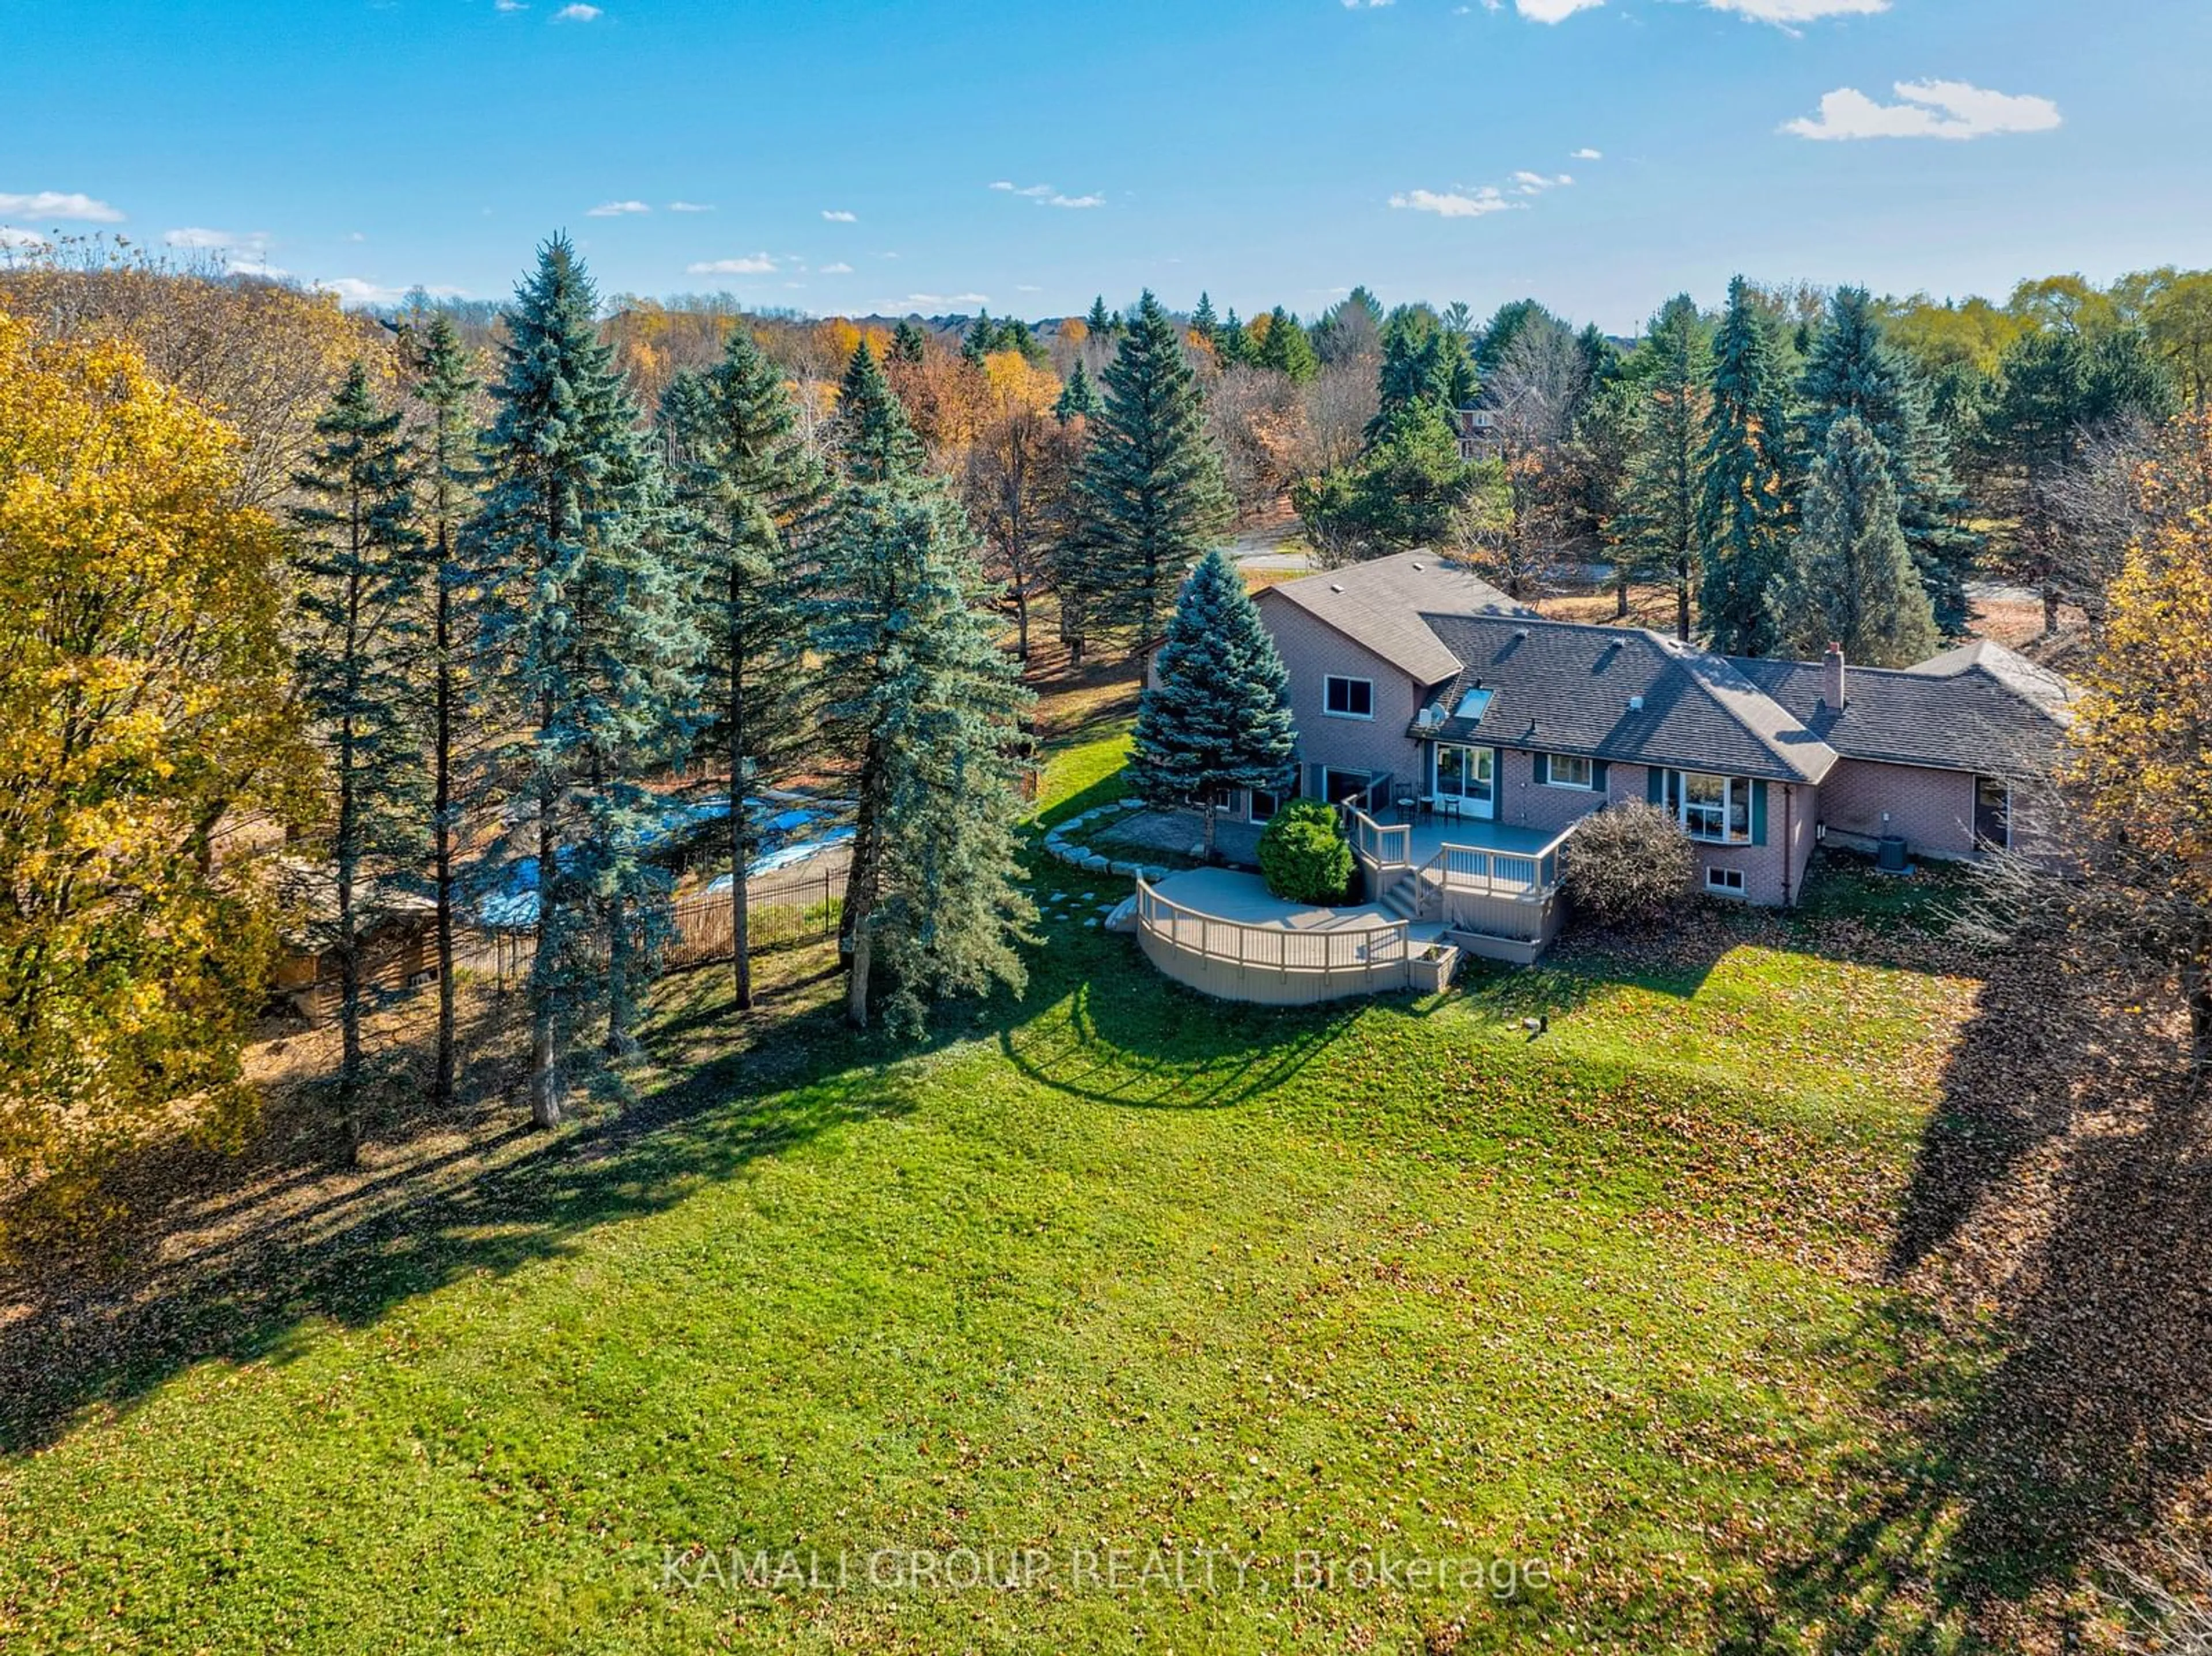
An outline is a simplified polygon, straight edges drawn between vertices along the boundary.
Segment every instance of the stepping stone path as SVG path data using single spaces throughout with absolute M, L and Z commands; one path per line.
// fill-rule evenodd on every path
M 1091 874 L 1109 874 L 1126 878 L 1142 877 L 1151 883 L 1166 878 L 1169 870 L 1128 860 L 1111 859 L 1082 845 L 1072 837 L 1075 831 L 1094 823 L 1101 824 L 1144 807 L 1139 800 L 1121 800 L 1092 809 L 1052 828 L 1047 834 L 1043 841 L 1046 851 L 1061 863 Z

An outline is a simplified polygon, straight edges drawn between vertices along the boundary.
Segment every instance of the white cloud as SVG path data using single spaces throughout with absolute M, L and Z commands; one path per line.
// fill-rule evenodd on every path
M 668 210 L 678 213 L 690 214 L 712 212 L 716 209 L 711 205 L 678 200 L 668 203 Z
M 404 290 L 379 284 L 357 277 L 340 277 L 315 282 L 314 287 L 335 294 L 344 305 L 380 305 L 395 303 L 403 297 Z
M 1510 199 L 1495 186 L 1484 186 L 1472 190 L 1459 188 L 1445 193 L 1419 189 L 1391 196 L 1389 203 L 1392 208 L 1431 213 L 1449 218 L 1472 218 L 1509 210 L 1525 209 L 1527 203 Z
M 827 275 L 842 275 L 853 273 L 854 267 L 842 261 L 822 266 L 820 273 Z
M 525 0 L 495 0 L 495 10 L 504 13 L 514 13 L 526 10 L 528 7 Z
M 1960 81 L 1897 82 L 1893 89 L 1900 102 L 1883 105 L 1850 87 L 1830 92 L 1822 98 L 1819 116 L 1787 122 L 1781 130 L 1808 139 L 1834 141 L 1890 137 L 1969 140 L 1993 135 L 2051 130 L 2063 124 L 2059 108 L 2046 98 L 1989 92 Z
M 822 218 L 828 221 L 845 223 L 857 222 L 857 215 L 848 210 L 838 209 L 822 209 Z
M 1586 147 L 1574 151 L 1571 158 L 1579 161 L 1600 161 L 1603 159 L 1603 153 L 1593 148 Z
M 571 3 L 562 8 L 555 15 L 556 21 L 587 22 L 596 20 L 603 15 L 601 8 L 586 3 Z
M 609 217 L 648 214 L 652 209 L 648 204 L 638 200 L 632 199 L 605 202 L 588 210 L 587 217 Z
M 1887 12 L 1892 0 L 1705 0 L 1710 9 L 1735 13 L 1753 20 L 1772 23 L 1784 27 L 1833 15 L 1865 15 Z
M 1519 15 L 1531 21 L 1548 24 L 1555 24 L 1580 11 L 1602 5 L 1605 0 L 1515 0 Z
M 1346 9 L 1356 9 L 1363 7 L 1374 8 L 1386 6 L 1394 3 L 1394 0 L 1341 0 Z
M 167 231 L 162 238 L 166 245 L 184 250 L 229 252 L 245 250 L 257 254 L 266 246 L 268 237 L 265 232 L 242 234 L 201 227 L 187 227 Z
M 1524 170 L 1512 174 L 1516 193 L 1525 196 L 1537 196 L 1556 188 L 1573 185 L 1574 179 L 1568 174 L 1548 175 Z
M 52 220 L 73 220 L 99 222 L 120 222 L 125 215 L 107 203 L 76 192 L 41 191 L 28 193 L 0 192 L 0 213 Z
M 934 307 L 988 304 L 989 295 L 971 292 L 948 295 L 921 293 L 910 294 L 884 309 Z
M 1031 200 L 1040 206 L 1060 209 L 1084 209 L 1104 206 L 1106 198 L 1103 194 L 1093 193 L 1079 196 L 1068 196 L 1048 183 L 1019 187 L 1009 180 L 993 181 L 988 188 Z
M 35 232 L 26 228 L 0 224 L 0 250 L 44 248 L 49 245 L 46 238 Z
M 762 275 L 774 272 L 777 267 L 771 256 L 763 252 L 753 256 L 694 263 L 687 267 L 687 273 L 694 275 Z

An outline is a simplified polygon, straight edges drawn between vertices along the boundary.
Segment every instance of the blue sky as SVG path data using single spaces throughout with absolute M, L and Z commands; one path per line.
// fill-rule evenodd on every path
M 2077 270 L 2099 279 L 2154 264 L 2212 264 L 2211 5 L 2198 0 L 1120 0 L 1113 5 L 833 0 L 0 0 L 0 238 L 101 229 L 281 270 L 367 299 L 416 284 L 502 297 L 545 234 L 568 229 L 607 292 L 731 291 L 749 302 L 826 313 L 914 309 L 1050 315 L 1152 288 L 1184 306 L 1203 288 L 1246 313 L 1280 302 L 1309 317 L 1363 281 L 1386 299 L 1467 300 L 1479 312 L 1528 294 L 1577 318 L 1627 331 L 1674 290 L 1716 300 L 1730 274 L 2000 296 L 2017 276 Z

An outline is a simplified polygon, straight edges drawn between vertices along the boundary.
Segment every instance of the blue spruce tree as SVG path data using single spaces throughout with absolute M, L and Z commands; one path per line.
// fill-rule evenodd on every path
M 635 996 L 651 966 L 651 908 L 665 883 L 639 858 L 640 834 L 653 812 L 642 777 L 688 743 L 697 642 L 679 573 L 667 542 L 667 502 L 659 465 L 639 434 L 639 412 L 597 332 L 595 291 L 564 236 L 549 242 L 508 312 L 495 421 L 483 446 L 489 488 L 470 532 L 476 573 L 488 600 L 483 627 L 492 661 L 528 727 L 522 755 L 536 817 L 537 948 L 530 980 L 532 1114 L 540 1126 L 557 1125 L 565 1109 L 567 1066 L 595 987 L 605 1010 L 606 1047 L 618 1054 L 629 1048 Z
M 1214 848 L 1217 793 L 1224 789 L 1284 792 L 1292 773 L 1296 741 L 1285 668 L 1231 558 L 1218 548 L 1200 561 L 1186 582 L 1156 662 L 1155 681 L 1142 695 L 1128 773 L 1134 789 L 1149 802 L 1169 806 L 1194 801 L 1203 811 L 1207 859 Z

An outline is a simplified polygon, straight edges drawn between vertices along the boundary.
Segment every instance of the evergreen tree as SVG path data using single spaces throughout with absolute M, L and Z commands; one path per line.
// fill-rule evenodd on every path
M 685 511 L 707 658 L 702 698 L 708 719 L 704 731 L 731 778 L 727 837 L 735 1005 L 742 1010 L 753 1005 L 747 872 L 757 850 L 763 791 L 787 777 L 812 750 L 817 709 L 805 658 L 809 566 L 830 481 L 799 433 L 797 414 L 780 373 L 741 325 L 732 331 L 721 362 L 703 375 L 678 377 L 664 397 L 661 418 L 676 456 L 678 496 Z
M 1304 384 L 1318 375 L 1320 364 L 1309 334 L 1297 318 L 1279 305 L 1272 312 L 1267 331 L 1253 359 L 1255 365 L 1285 374 L 1295 383 Z
M 1902 532 L 1891 458 L 1869 426 L 1852 416 L 1831 424 L 1827 446 L 1814 469 L 1804 501 L 1805 525 L 1793 548 L 1778 608 L 1781 642 L 1805 657 L 1814 655 L 1832 641 L 1841 645 L 1848 658 L 1875 666 L 1904 666 L 1925 658 L 1937 649 L 1942 636 Z
M 926 337 L 921 328 L 909 318 L 901 320 L 896 327 L 888 355 L 890 361 L 917 367 L 924 361 L 926 354 Z
M 461 534 L 475 503 L 473 397 L 479 387 L 450 317 L 442 311 L 432 316 L 423 343 L 415 396 L 425 409 L 420 505 L 432 556 L 427 664 L 431 680 L 428 713 L 431 852 L 440 992 L 433 1101 L 443 1107 L 453 1100 L 457 1050 L 454 955 L 462 804 L 460 756 L 469 743 L 462 704 L 473 642 L 466 600 L 469 576 L 461 548 Z
M 1455 514 L 1469 502 L 1479 480 L 1479 470 L 1461 459 L 1456 433 L 1439 404 L 1424 398 L 1402 407 L 1389 416 L 1374 443 L 1357 464 L 1293 485 L 1291 500 L 1311 538 L 1330 564 L 1348 562 L 1443 542 L 1452 531 Z
M 1127 338 L 1103 375 L 1105 399 L 1076 477 L 1075 494 L 1084 531 L 1070 543 L 1075 563 L 1065 572 L 1060 590 L 1073 588 L 1091 615 L 1110 615 L 1139 645 L 1155 636 L 1185 571 L 1232 524 L 1233 512 L 1219 455 L 1208 432 L 1201 392 L 1172 320 L 1147 289 Z
M 888 1016 L 896 1029 L 915 1029 L 930 998 L 982 991 L 996 981 L 1020 989 L 1024 973 L 1016 949 L 1036 912 L 1020 890 L 1013 826 L 1022 812 L 1019 715 L 1028 702 L 1014 664 L 998 649 L 967 522 L 943 482 L 901 467 L 880 476 L 856 476 L 842 491 L 822 552 L 820 601 L 811 636 L 830 689 L 827 729 L 833 743 L 854 755 L 855 825 L 841 928 L 848 968 L 848 1019 L 866 1028 L 877 968 L 892 980 Z
M 1294 767 L 1296 740 L 1286 673 L 1273 640 L 1229 555 L 1218 548 L 1201 559 L 1185 584 L 1155 664 L 1156 676 L 1141 697 L 1129 768 L 1131 784 L 1147 801 L 1165 806 L 1196 801 L 1204 813 L 1206 856 L 1211 860 L 1214 842 L 1217 792 L 1225 788 L 1284 792 Z
M 698 652 L 679 573 L 664 544 L 665 494 L 653 456 L 638 436 L 638 413 L 597 333 L 595 291 L 564 236 L 549 241 L 508 312 L 495 417 L 483 449 L 489 487 L 471 532 L 489 642 L 526 719 L 527 796 L 535 804 L 538 917 L 531 981 L 532 1116 L 540 1126 L 556 1125 L 564 1113 L 568 1058 L 590 986 L 604 984 L 608 1048 L 626 1050 L 635 995 L 649 963 L 650 928 L 636 925 L 639 902 L 658 895 L 663 883 L 640 862 L 636 847 L 651 803 L 637 776 L 689 736 L 690 665 Z
M 1197 337 L 1210 345 L 1214 343 L 1220 326 L 1208 294 L 1203 291 L 1191 318 L 1191 330 Z
M 363 365 L 356 360 L 314 428 L 316 446 L 294 481 L 306 502 L 292 509 L 301 633 L 295 663 L 302 701 L 326 755 L 336 809 L 329 838 L 336 905 L 328 943 L 339 960 L 342 1048 L 337 1095 L 348 1159 L 358 1154 L 364 1072 L 362 1022 L 368 988 L 362 975 L 362 936 L 379 888 L 387 899 L 419 848 L 421 771 L 411 660 L 424 568 L 413 517 L 410 458 L 398 413 L 380 410 Z
M 1052 411 L 1063 426 L 1077 417 L 1095 418 L 1102 405 L 1097 389 L 1081 361 L 1077 360 Z
M 1845 287 L 1832 296 L 1824 327 L 1814 342 L 1802 380 L 1808 453 L 1826 453 L 1830 430 L 1841 419 L 1853 416 L 1866 424 L 1889 456 L 1904 530 L 1939 624 L 1948 635 L 1963 634 L 1968 618 L 1964 582 L 1978 546 L 1978 537 L 1963 525 L 1966 503 L 1953 477 L 1943 435 L 1930 415 L 1928 391 L 1903 355 L 1883 340 L 1878 311 L 1866 289 Z
M 1463 333 L 1447 326 L 1426 306 L 1404 306 L 1392 312 L 1382 326 L 1377 385 L 1379 409 L 1366 428 L 1369 441 L 1376 441 L 1395 415 L 1418 401 L 1435 403 L 1449 419 L 1458 409 L 1473 404 L 1479 385 L 1475 367 Z
M 832 440 L 843 472 L 861 482 L 881 482 L 897 473 L 920 471 L 926 455 L 921 441 L 865 338 L 856 347 L 842 379 Z
M 997 347 L 997 329 L 986 310 L 981 312 L 964 332 L 961 356 L 972 366 L 981 368 L 988 355 Z
M 1108 309 L 1102 294 L 1096 297 L 1085 319 L 1091 337 L 1103 342 L 1110 342 L 1122 329 L 1122 320 L 1117 314 Z
M 1773 322 L 1744 277 L 1731 282 L 1728 308 L 1714 343 L 1712 391 L 1700 464 L 1704 476 L 1696 536 L 1703 571 L 1700 602 L 1713 648 L 1731 654 L 1764 657 L 1777 647 L 1777 585 L 1786 561 L 1792 460 L 1788 446 L 1786 393 Z
M 1232 306 L 1227 313 L 1217 340 L 1217 352 L 1221 366 L 1224 368 L 1247 365 L 1250 359 L 1250 349 L 1248 331 Z
M 1639 391 L 1613 532 L 1626 555 L 1644 568 L 1665 572 L 1675 588 L 1677 637 L 1690 639 L 1692 596 L 1696 585 L 1702 454 L 1709 379 L 1707 331 L 1693 301 L 1685 294 L 1668 302 L 1656 317 L 1631 368 Z

